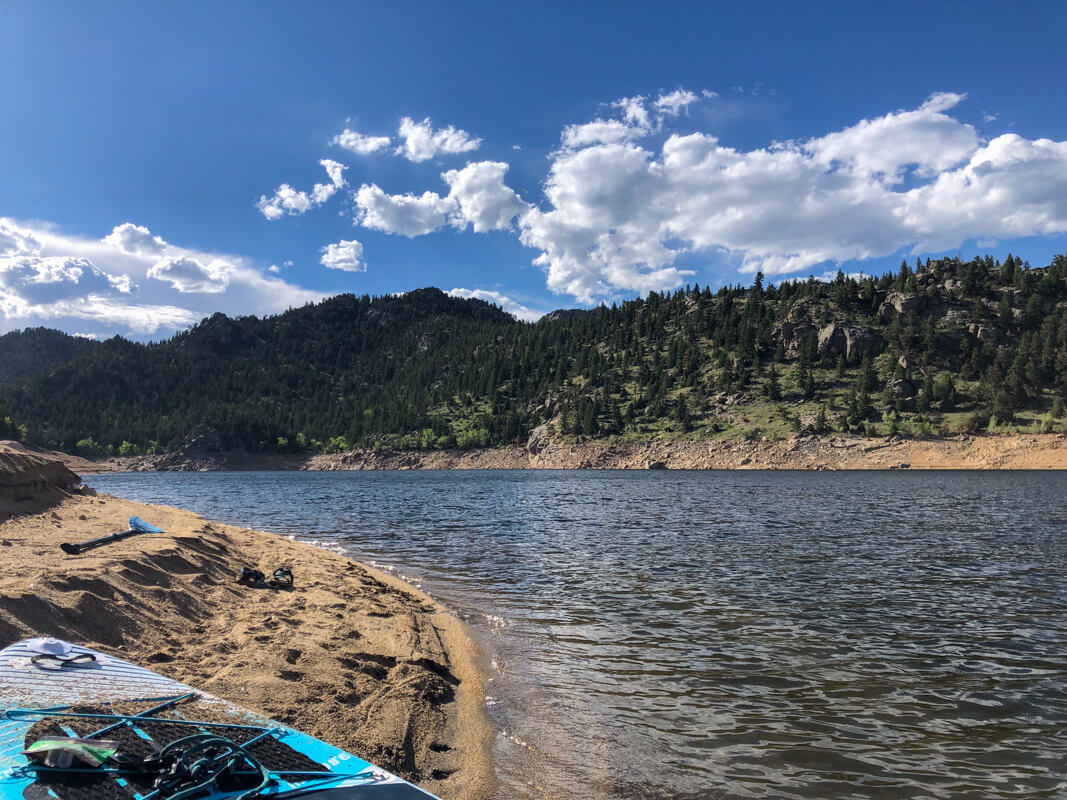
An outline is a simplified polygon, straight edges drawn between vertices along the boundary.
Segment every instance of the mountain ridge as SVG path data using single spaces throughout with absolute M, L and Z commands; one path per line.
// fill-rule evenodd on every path
M 178 450 L 198 425 L 212 429 L 218 451 L 326 453 L 362 449 L 432 450 L 525 444 L 532 430 L 546 423 L 562 440 L 675 441 L 720 438 L 785 438 L 800 431 L 926 437 L 987 430 L 1059 431 L 1067 392 L 1067 258 L 1059 254 L 1044 268 L 1032 268 L 1014 258 L 930 259 L 882 276 L 765 285 L 759 274 L 751 287 L 687 288 L 585 311 L 560 310 L 535 323 L 521 322 L 482 300 L 454 298 L 432 287 L 385 297 L 341 295 L 262 319 L 215 314 L 164 342 L 139 344 L 117 337 L 87 346 L 64 361 L 62 347 L 37 373 L 16 375 L 0 385 L 0 411 L 27 441 L 83 455 L 136 455 Z M 0 336 L 0 363 L 19 362 L 18 335 Z

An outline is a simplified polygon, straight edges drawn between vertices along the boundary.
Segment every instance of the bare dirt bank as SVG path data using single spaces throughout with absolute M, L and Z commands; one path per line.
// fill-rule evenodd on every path
M 36 512 L 44 509 L 79 490 L 81 479 L 64 464 L 39 452 L 29 450 L 16 442 L 0 441 L 0 521 L 10 516 Z
M 178 458 L 174 455 L 112 460 L 91 466 L 87 471 L 225 470 L 306 470 L 531 469 L 846 469 L 869 470 L 892 469 L 1067 469 L 1067 436 L 1061 434 L 965 436 L 943 439 L 918 440 L 895 437 L 880 439 L 837 436 L 798 436 L 776 441 L 730 439 L 672 442 L 565 441 L 537 428 L 526 446 L 473 450 L 408 451 L 360 450 L 331 455 L 297 456 L 234 454 Z
M 967 437 L 945 440 L 866 439 L 839 437 L 797 437 L 776 441 L 716 440 L 701 442 L 674 442 L 624 443 L 598 442 L 572 443 L 552 441 L 533 452 L 529 447 L 474 451 L 434 451 L 423 453 L 356 452 L 332 456 L 316 456 L 308 461 L 306 469 L 764 469 L 1067 469 L 1067 436 L 1023 436 Z
M 398 580 L 343 557 L 280 537 L 212 522 L 175 508 L 143 505 L 111 497 L 70 496 L 45 513 L 12 518 L 0 525 L 0 645 L 31 635 L 52 635 L 109 651 L 307 731 L 407 777 L 443 797 L 482 800 L 495 796 L 489 755 L 492 733 L 484 714 L 484 690 L 473 644 L 459 621 L 429 597 Z M 59 550 L 61 541 L 81 541 L 123 530 L 131 514 L 164 528 L 165 533 L 138 535 L 73 557 Z M 282 564 L 293 569 L 297 583 L 292 591 L 238 585 L 234 579 L 245 564 L 269 574 Z

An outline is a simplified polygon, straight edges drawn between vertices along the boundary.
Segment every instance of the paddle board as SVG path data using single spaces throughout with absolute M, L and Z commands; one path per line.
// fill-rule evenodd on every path
M 323 741 L 114 656 L 77 646 L 44 646 L 27 639 L 0 650 L 0 800 L 167 800 L 192 783 L 156 789 L 153 775 L 128 765 L 158 753 L 170 743 L 197 734 L 232 742 L 253 758 L 236 763 L 233 775 L 224 774 L 207 787 L 186 796 L 191 800 L 234 800 L 238 798 L 276 800 L 297 796 L 311 800 L 433 800 L 433 796 L 383 769 Z M 33 765 L 23 751 L 35 742 L 67 741 L 66 737 L 88 740 L 114 743 L 125 766 L 114 760 L 92 767 L 77 760 L 70 766 L 51 768 Z M 170 750 L 187 747 L 179 743 Z

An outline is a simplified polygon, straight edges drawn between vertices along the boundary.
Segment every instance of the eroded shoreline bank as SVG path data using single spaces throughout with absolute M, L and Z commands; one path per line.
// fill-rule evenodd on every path
M 43 513 L 14 517 L 0 524 L 0 550 L 5 568 L 0 576 L 0 641 L 7 642 L 33 635 L 52 635 L 113 652 L 169 676 L 264 713 L 367 758 L 448 799 L 485 800 L 495 795 L 490 753 L 493 734 L 484 710 L 484 686 L 477 648 L 459 620 L 425 594 L 394 577 L 347 558 L 279 536 L 209 521 L 188 511 L 109 497 L 71 496 Z M 165 530 L 122 540 L 75 557 L 60 551 L 60 542 L 86 540 L 121 530 L 134 514 Z M 297 579 L 293 591 L 252 588 L 235 583 L 242 565 L 269 573 L 282 565 L 291 567 Z
M 986 470 L 1067 469 L 1067 434 L 968 435 L 939 439 L 872 438 L 800 435 L 778 440 L 756 439 L 724 439 L 666 442 L 569 441 L 535 432 L 525 446 L 463 450 L 396 451 L 388 450 L 359 450 L 327 455 L 301 455 L 187 452 L 90 462 L 74 457 L 63 457 L 75 470 L 85 473 L 124 471 L 296 470 L 543 469 L 739 469 L 806 470 L 971 469 Z

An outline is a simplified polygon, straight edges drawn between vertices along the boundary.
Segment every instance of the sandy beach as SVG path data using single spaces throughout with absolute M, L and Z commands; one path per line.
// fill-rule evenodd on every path
M 116 498 L 73 495 L 38 513 L 11 517 L 0 524 L 0 641 L 5 644 L 30 635 L 51 635 L 105 650 L 263 713 L 358 754 L 450 800 L 481 800 L 495 796 L 489 753 L 493 734 L 484 712 L 484 690 L 476 648 L 459 620 L 429 597 L 401 581 L 350 559 L 275 535 L 214 523 L 180 509 L 139 504 Z M 134 514 L 164 529 L 165 533 L 134 536 L 78 555 L 66 555 L 59 546 L 121 531 Z M 276 567 L 289 566 L 296 577 L 294 590 L 244 587 L 235 581 L 243 565 L 271 574 Z M 0 519 L 14 509 L 9 501 L 0 511 Z M 25 511 L 33 499 L 23 498 L 17 511 Z

